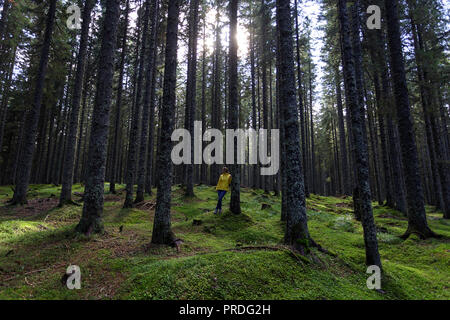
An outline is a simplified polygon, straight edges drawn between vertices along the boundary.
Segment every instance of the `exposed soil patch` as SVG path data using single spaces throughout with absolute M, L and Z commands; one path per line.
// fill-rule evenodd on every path
M 137 204 L 136 203 L 136 208 L 137 208 L 141 210 L 152 210 L 154 209 L 156 205 L 156 201 L 144 201 Z
M 110 250 L 114 257 L 125 257 L 132 256 L 139 252 L 143 252 L 142 247 L 149 239 L 130 230 L 125 230 L 119 234 L 120 236 L 113 234 L 106 234 L 100 238 L 93 239 L 92 241 L 86 242 L 85 249 L 89 250 L 83 250 L 84 254 L 80 254 L 77 258 L 81 260 L 89 260 L 93 252 L 104 249 Z
M 122 199 L 119 195 L 115 194 L 108 194 L 104 196 L 104 201 L 107 202 L 114 202 L 121 201 Z
M 30 199 L 26 205 L 19 206 L 13 207 L 3 206 L 5 207 L 0 207 L 0 213 L 4 214 L 7 213 L 22 217 L 27 217 L 37 215 L 41 213 L 46 212 L 56 207 L 59 203 L 59 199 L 53 197 L 51 198 L 42 198 Z

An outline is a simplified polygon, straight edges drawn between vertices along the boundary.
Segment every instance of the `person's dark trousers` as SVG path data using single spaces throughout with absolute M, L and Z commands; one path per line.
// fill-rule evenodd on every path
M 219 190 L 217 191 L 218 195 L 218 202 L 216 208 L 216 212 L 217 210 L 221 211 L 222 209 L 222 200 L 224 197 L 226 193 L 227 192 L 223 190 Z

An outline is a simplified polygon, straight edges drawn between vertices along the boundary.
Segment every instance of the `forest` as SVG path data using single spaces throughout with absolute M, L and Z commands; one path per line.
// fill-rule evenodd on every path
M 439 0 L 0 0 L 0 300 L 121 299 L 176 300 L 342 300 L 450 300 L 450 2 Z M 251 144 L 240 143 L 238 133 L 244 131 Z M 179 140 L 177 132 L 187 133 Z

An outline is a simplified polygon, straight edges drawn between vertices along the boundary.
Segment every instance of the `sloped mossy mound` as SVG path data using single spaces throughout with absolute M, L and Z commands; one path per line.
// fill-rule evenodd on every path
M 357 299 L 361 298 L 376 299 L 380 297 L 379 293 L 368 290 L 359 284 L 365 281 L 364 276 L 341 266 L 331 271 L 313 264 L 303 265 L 283 251 L 250 250 L 244 251 L 222 252 L 169 260 L 155 261 L 150 259 L 135 267 L 132 272 L 133 276 L 127 280 L 121 291 L 121 298 L 130 299 L 259 299 Z

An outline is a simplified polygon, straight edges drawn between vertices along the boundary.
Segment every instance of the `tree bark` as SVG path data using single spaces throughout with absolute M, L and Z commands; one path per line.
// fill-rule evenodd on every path
M 364 233 L 364 240 L 366 252 L 366 265 L 376 265 L 381 267 L 381 262 L 378 250 L 378 245 L 375 225 L 373 217 L 369 179 L 367 146 L 364 139 L 363 122 L 356 85 L 355 64 L 352 53 L 352 47 L 350 41 L 350 29 L 347 12 L 347 7 L 346 0 L 338 0 L 338 15 L 339 19 L 343 67 L 344 76 L 345 78 L 346 102 L 350 112 L 353 143 L 353 152 L 355 156 L 356 175 L 356 179 L 360 204 L 361 219 Z
M 404 174 L 405 178 L 408 210 L 408 228 L 402 238 L 407 238 L 410 234 L 414 233 L 418 234 L 421 238 L 428 238 L 436 235 L 428 226 L 426 217 L 423 191 L 419 173 L 417 149 L 414 136 L 413 124 L 411 117 L 408 90 L 406 80 L 400 32 L 400 27 L 397 8 L 398 4 L 397 0 L 385 1 L 388 35 L 388 39 L 390 54 L 397 114 L 399 129 Z
M 146 178 L 148 144 L 149 130 L 153 130 L 153 127 L 149 128 L 149 121 L 152 104 L 151 100 L 152 96 L 153 76 L 155 60 L 157 25 L 157 19 L 159 12 L 159 1 L 153 1 L 151 13 L 151 24 L 149 46 L 146 63 L 145 89 L 141 127 L 140 152 L 138 171 L 138 182 L 135 203 L 138 203 L 144 201 L 145 184 Z
M 76 227 L 77 231 L 88 235 L 92 232 L 98 233 L 103 230 L 102 218 L 101 217 L 103 211 L 105 171 L 110 107 L 111 101 L 114 67 L 114 60 L 118 25 L 120 13 L 120 0 L 107 0 L 105 6 L 104 20 L 102 31 L 102 40 L 99 59 L 96 96 L 92 119 L 89 147 L 84 197 L 84 203 L 82 215 L 80 221 Z
M 142 35 L 142 44 L 140 54 L 138 74 L 136 90 L 136 96 L 132 113 L 131 125 L 127 161 L 126 184 L 126 195 L 123 207 L 126 208 L 131 208 L 133 205 L 133 193 L 136 176 L 136 170 L 139 156 L 138 152 L 139 138 L 139 124 L 141 117 L 142 90 L 145 68 L 145 60 L 149 58 L 147 55 L 148 29 L 151 5 L 151 0 L 146 0 L 144 4 L 143 28 Z M 147 155 L 140 155 L 145 157 Z
M 284 126 L 285 154 L 280 156 L 286 158 L 285 168 L 286 180 L 286 213 L 287 223 L 284 242 L 291 246 L 305 254 L 312 240 L 310 236 L 307 223 L 306 208 L 303 173 L 301 164 L 300 141 L 298 125 L 297 102 L 296 102 L 294 65 L 291 10 L 289 0 L 276 0 L 276 8 L 277 26 L 279 34 L 279 53 L 278 57 L 280 70 L 280 106 L 282 110 L 284 121 Z
M 29 185 L 32 162 L 35 148 L 35 143 L 38 123 L 44 90 L 45 80 L 47 69 L 52 35 L 54 27 L 57 1 L 55 0 L 51 0 L 47 16 L 44 38 L 39 64 L 35 88 L 33 102 L 31 108 L 27 114 L 24 125 L 24 133 L 20 155 L 18 162 L 16 177 L 16 186 L 11 204 L 25 204 L 27 201 L 26 197 Z
M 251 86 L 252 108 L 252 129 L 256 131 L 257 127 L 256 96 L 256 82 L 255 53 L 254 28 L 253 24 L 255 24 L 253 18 L 250 23 L 251 27 L 250 34 L 250 57 L 251 79 Z M 252 187 L 257 189 L 257 183 L 258 175 L 257 166 L 252 164 Z
M 341 83 L 339 75 L 339 68 L 336 68 L 336 92 L 337 102 L 339 130 L 339 138 L 340 150 L 342 174 L 341 175 L 341 181 L 343 194 L 347 195 L 351 194 L 349 185 L 349 181 L 348 176 L 349 172 L 347 158 L 348 157 L 347 150 L 346 136 L 345 131 L 343 110 L 342 99 Z
M 173 0 L 168 2 L 168 9 L 166 39 L 165 67 L 164 78 L 163 99 L 161 107 L 161 121 L 160 140 L 158 153 L 157 166 L 158 177 L 157 196 L 152 239 L 152 244 L 161 244 L 174 245 L 175 238 L 171 228 L 171 216 L 170 212 L 171 204 L 172 168 L 171 152 L 172 146 L 171 136 L 174 128 L 174 124 L 176 103 L 176 79 L 178 32 L 178 22 L 180 7 L 180 0 Z
M 192 0 L 190 4 L 190 13 L 189 36 L 188 61 L 187 78 L 186 101 L 185 128 L 190 132 L 191 138 L 191 146 L 194 146 L 194 126 L 196 106 L 196 96 L 197 74 L 197 47 L 198 25 L 198 18 L 199 0 Z M 193 181 L 194 157 L 194 152 L 191 152 L 191 163 L 186 165 L 185 166 L 185 188 L 186 186 L 185 195 L 192 198 L 194 195 Z
M 206 83 L 207 79 L 206 70 L 206 49 L 207 51 L 206 44 L 206 13 L 203 13 L 203 37 L 202 42 L 203 40 L 202 59 L 202 74 L 201 105 L 201 109 L 202 131 L 202 138 L 204 133 L 204 129 L 206 126 Z M 202 162 L 201 167 L 200 183 L 207 183 L 207 165 Z M 204 148 L 204 143 L 202 140 L 202 151 Z
M 122 37 L 120 62 L 119 69 L 119 75 L 115 111 L 115 129 L 114 133 L 112 161 L 111 167 L 110 186 L 110 193 L 115 194 L 116 192 L 115 183 L 116 185 L 116 180 L 117 166 L 119 154 L 119 136 L 121 129 L 120 127 L 121 119 L 122 99 L 123 91 L 124 69 L 127 50 L 127 41 L 129 18 L 129 8 L 130 10 L 129 0 L 127 0 L 126 4 L 124 20 L 124 28 Z
M 65 160 L 63 166 L 62 187 L 59 202 L 59 206 L 72 203 L 72 190 L 74 167 L 76 140 L 78 125 L 80 104 L 83 86 L 87 53 L 88 45 L 89 28 L 91 20 L 91 12 L 97 0 L 86 0 L 84 5 L 81 35 L 78 56 L 77 67 L 74 85 L 74 90 L 72 96 L 72 106 L 70 116 L 69 128 L 66 145 L 65 156 Z
M 238 129 L 239 125 L 238 85 L 238 69 L 237 56 L 238 46 L 236 37 L 237 29 L 237 22 L 238 0 L 231 0 L 229 4 L 230 26 L 230 33 L 229 37 L 230 41 L 229 50 L 229 115 L 229 120 L 228 127 L 231 129 Z M 242 151 L 237 149 L 237 144 L 233 142 L 234 154 L 233 165 L 231 165 L 231 171 L 232 177 L 231 186 L 230 211 L 234 214 L 241 214 L 240 199 L 240 184 L 241 178 L 240 165 L 237 163 L 238 153 Z
M 295 24 L 296 40 L 296 50 L 297 70 L 298 92 L 298 97 L 300 122 L 301 138 L 302 162 L 302 168 L 306 169 L 307 157 L 306 141 L 305 126 L 305 115 L 303 99 L 303 94 L 302 87 L 303 89 L 302 78 L 301 63 L 300 52 L 299 29 L 297 0 L 295 0 L 294 5 Z M 305 193 L 306 197 L 309 197 L 309 189 L 307 183 L 306 172 L 307 171 L 303 169 L 304 173 Z

